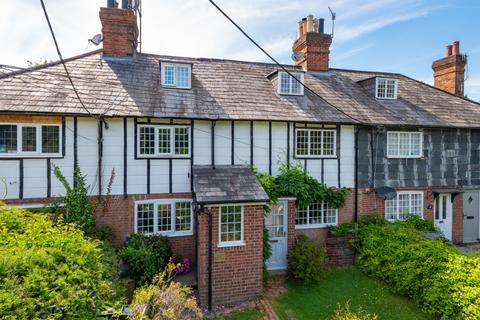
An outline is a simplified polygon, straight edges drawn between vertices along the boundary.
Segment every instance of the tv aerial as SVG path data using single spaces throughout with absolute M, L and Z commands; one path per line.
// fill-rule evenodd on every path
M 336 17 L 336 13 L 334 12 L 333 11 L 329 5 L 328 8 L 331 14 L 332 22 L 332 28 L 331 35 L 332 39 L 334 35 L 334 24 Z

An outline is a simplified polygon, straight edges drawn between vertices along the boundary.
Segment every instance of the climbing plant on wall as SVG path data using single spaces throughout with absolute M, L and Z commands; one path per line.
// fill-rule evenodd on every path
M 263 173 L 259 173 L 255 168 L 253 170 L 256 175 L 258 180 L 274 203 L 280 197 L 292 197 L 296 198 L 296 205 L 301 208 L 309 206 L 312 202 L 324 202 L 331 208 L 338 208 L 343 206 L 345 202 L 345 197 L 351 190 L 347 188 L 340 188 L 330 187 L 321 183 L 307 173 L 301 163 L 297 162 L 288 166 L 285 164 L 280 165 L 280 174 L 275 177 L 271 175 Z

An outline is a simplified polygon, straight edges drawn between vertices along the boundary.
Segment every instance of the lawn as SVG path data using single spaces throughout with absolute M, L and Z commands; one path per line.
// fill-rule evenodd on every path
M 261 320 L 263 317 L 262 313 L 259 310 L 255 309 L 246 309 L 248 310 L 239 311 L 235 311 L 231 313 L 227 316 L 217 317 L 213 319 L 217 320 Z
M 351 267 L 328 272 L 321 284 L 307 285 L 291 281 L 288 285 L 288 292 L 274 301 L 274 307 L 280 319 L 329 319 L 333 316 L 338 304 L 344 304 L 348 302 L 352 311 L 357 311 L 360 306 L 366 312 L 378 315 L 379 320 L 412 320 L 435 319 L 423 313 L 409 298 L 394 294 L 382 283 L 368 277 L 355 267 Z

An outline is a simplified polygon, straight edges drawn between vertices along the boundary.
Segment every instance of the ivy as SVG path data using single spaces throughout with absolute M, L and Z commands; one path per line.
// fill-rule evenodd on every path
M 342 207 L 345 203 L 345 197 L 351 190 L 347 188 L 340 188 L 330 187 L 320 182 L 308 174 L 301 163 L 297 162 L 289 166 L 283 163 L 280 167 L 280 174 L 276 177 L 264 173 L 260 173 L 253 167 L 253 171 L 256 175 L 259 182 L 269 196 L 272 202 L 275 203 L 279 197 L 292 197 L 296 198 L 296 203 L 297 207 L 302 208 L 306 207 L 315 202 L 324 202 L 331 208 L 337 208 Z

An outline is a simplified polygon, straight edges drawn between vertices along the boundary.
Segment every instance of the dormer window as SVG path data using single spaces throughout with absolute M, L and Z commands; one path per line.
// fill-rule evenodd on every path
M 376 79 L 376 98 L 379 99 L 397 99 L 397 93 L 398 81 L 397 79 L 377 78 Z
M 304 79 L 304 73 L 292 72 L 290 73 L 302 83 L 300 83 L 286 72 L 279 72 L 278 79 L 278 93 L 284 95 L 304 95 L 304 89 L 303 85 Z
M 191 65 L 185 64 L 161 63 L 161 72 L 162 86 L 169 87 L 179 88 L 184 89 L 191 89 Z

